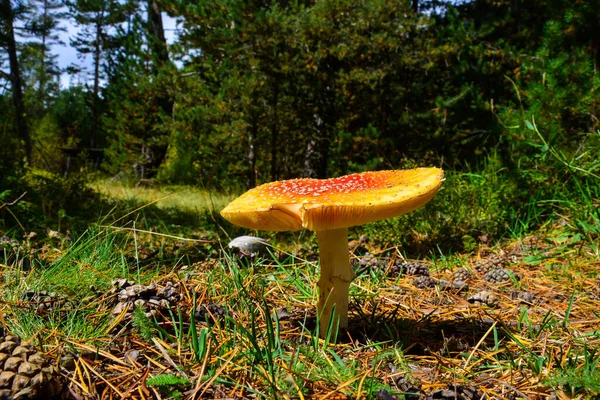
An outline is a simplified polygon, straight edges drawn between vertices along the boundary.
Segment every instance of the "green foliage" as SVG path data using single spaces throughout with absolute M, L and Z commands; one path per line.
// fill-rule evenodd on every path
M 182 397 L 182 390 L 184 390 L 192 384 L 188 379 L 174 375 L 170 374 L 161 374 L 154 377 L 147 379 L 146 383 L 151 386 L 156 386 L 166 397 L 177 399 Z
M 0 217 L 0 227 L 7 230 L 14 229 L 26 229 L 30 230 L 63 224 L 63 228 L 68 215 L 81 215 L 89 223 L 90 214 L 99 219 L 98 208 L 100 198 L 89 185 L 91 176 L 84 174 L 73 174 L 67 178 L 40 171 L 22 171 L 20 176 L 7 176 L 0 186 L 6 185 L 2 193 L 3 201 L 11 202 L 24 193 L 23 199 L 9 209 L 13 213 L 1 212 Z
M 47 171 L 54 173 L 61 173 L 63 168 L 62 163 L 62 156 L 61 147 L 62 147 L 60 131 L 58 125 L 55 120 L 50 114 L 47 114 L 36 122 L 36 124 L 31 131 L 32 141 L 34 142 L 33 157 L 33 164 Z
M 90 106 L 91 97 L 89 92 L 85 90 L 83 86 L 71 86 L 71 87 L 61 90 L 56 100 L 51 107 L 50 112 L 59 128 L 59 136 L 61 145 L 68 147 L 77 147 L 80 143 L 84 144 L 89 143 L 91 136 L 91 126 L 92 112 Z
M 569 351 L 565 358 L 565 363 L 559 367 L 544 383 L 556 388 L 561 388 L 567 392 L 570 396 L 586 395 L 591 396 L 596 396 L 600 394 L 600 357 L 597 349 L 591 349 L 584 345 L 583 355 L 578 356 Z
M 152 321 L 146 315 L 144 309 L 140 307 L 135 307 L 132 314 L 133 319 L 132 320 L 133 327 L 135 328 L 143 339 L 147 341 L 151 341 L 156 335 L 155 331 L 155 327 Z
M 412 246 L 407 250 L 420 252 L 430 250 L 436 247 L 447 248 L 457 251 L 462 250 L 466 242 L 465 235 L 475 238 L 485 235 L 491 238 L 500 238 L 521 214 L 527 199 L 527 190 L 519 187 L 515 181 L 511 179 L 511 174 L 503 168 L 497 155 L 491 154 L 483 166 L 472 172 L 448 172 L 441 189 L 427 205 L 406 215 L 392 219 L 369 224 L 361 228 L 369 236 L 390 244 L 403 244 Z

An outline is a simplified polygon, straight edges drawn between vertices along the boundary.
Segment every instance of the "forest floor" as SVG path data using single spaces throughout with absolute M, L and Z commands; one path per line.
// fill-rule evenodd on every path
M 87 399 L 245 398 L 334 399 L 356 398 L 401 399 L 592 398 L 600 394 L 600 258 L 598 248 L 571 231 L 565 221 L 552 222 L 525 236 L 493 241 L 482 235 L 471 252 L 434 252 L 420 259 L 405 259 L 400 248 L 367 241 L 350 241 L 349 252 L 357 277 L 351 284 L 350 327 L 329 340 L 318 339 L 316 316 L 318 265 L 313 238 L 306 232 L 281 238 L 270 236 L 273 251 L 259 258 L 230 252 L 222 231 L 183 229 L 160 213 L 161 225 L 138 218 L 98 224 L 81 234 L 48 231 L 45 236 L 25 235 L 22 241 L 3 238 L 0 250 L 4 251 L 1 303 L 3 328 L 42 348 L 60 370 L 68 398 Z

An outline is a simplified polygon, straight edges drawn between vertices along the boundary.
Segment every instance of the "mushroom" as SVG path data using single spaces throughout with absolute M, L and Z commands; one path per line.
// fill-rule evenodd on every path
M 331 320 L 341 328 L 348 328 L 349 286 L 355 275 L 350 265 L 348 246 L 348 227 L 359 225 L 401 215 L 422 206 L 434 196 L 444 179 L 444 172 L 438 168 L 416 168 L 418 169 L 364 172 L 328 179 L 297 179 L 278 181 L 261 185 L 250 190 L 233 201 L 221 211 L 221 215 L 231 223 L 251 229 L 274 231 L 292 231 L 307 229 L 316 232 L 319 247 L 321 272 L 318 283 L 319 289 L 318 311 L 320 316 L 320 335 L 324 338 Z

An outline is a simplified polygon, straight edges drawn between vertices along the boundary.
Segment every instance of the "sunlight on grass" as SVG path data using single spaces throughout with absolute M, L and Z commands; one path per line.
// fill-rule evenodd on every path
M 202 212 L 213 209 L 218 212 L 227 205 L 234 196 L 215 193 L 200 189 L 188 186 L 166 186 L 144 187 L 135 187 L 125 184 L 108 180 L 102 180 L 94 183 L 92 186 L 96 191 L 113 199 L 128 201 L 145 204 L 155 202 L 157 207 L 165 209 L 176 209 L 189 212 Z

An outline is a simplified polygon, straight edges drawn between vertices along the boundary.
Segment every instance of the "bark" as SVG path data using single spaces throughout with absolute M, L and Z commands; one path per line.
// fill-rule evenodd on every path
M 327 174 L 327 167 L 329 148 L 329 141 L 328 137 L 327 126 L 321 115 L 315 111 L 313 117 L 311 133 L 306 145 L 305 155 L 304 160 L 303 177 L 308 178 L 325 178 Z
M 279 177 L 278 164 L 277 162 L 278 158 L 278 154 L 280 150 L 278 147 L 278 138 L 279 134 L 278 129 L 278 106 L 279 88 L 279 84 L 276 82 L 274 86 L 273 96 L 271 101 L 272 115 L 270 130 L 271 136 L 271 167 L 270 165 L 271 173 L 271 181 L 276 181 Z
M 153 55 L 158 63 L 160 67 L 169 62 L 169 58 L 167 46 L 162 19 L 160 6 L 156 0 L 148 0 L 148 14 L 149 32 L 151 36 L 150 41 L 152 48 Z
M 18 134 L 20 138 L 24 143 L 26 160 L 27 164 L 31 166 L 32 160 L 32 144 L 29 129 L 27 122 L 24 102 L 23 98 L 22 85 L 13 23 L 14 19 L 13 10 L 9 0 L 2 0 L 0 11 L 0 18 L 3 22 L 4 26 L 6 46 L 9 58 L 11 88 L 13 104 L 15 108 L 15 121 Z
M 103 33 L 103 17 L 97 19 L 95 29 L 96 27 L 93 58 L 94 62 L 93 94 L 92 105 L 92 120 L 90 144 L 89 143 L 90 148 L 93 148 L 97 142 L 97 137 L 98 133 L 100 112 L 99 91 L 100 72 L 101 54 L 102 50 L 101 46 Z
M 153 56 L 153 73 L 156 78 L 162 70 L 170 62 L 167 44 L 164 32 L 160 5 L 157 0 L 148 0 L 147 4 L 148 18 L 148 28 L 150 48 Z M 162 138 L 165 134 L 159 127 L 162 125 L 158 120 L 149 127 L 148 140 L 151 144 L 149 145 L 145 160 L 146 165 L 145 172 L 147 178 L 152 178 L 157 174 L 159 168 L 165 159 L 168 149 L 167 141 Z M 162 88 L 154 99 L 154 101 L 162 115 L 171 115 L 173 106 L 173 100 L 166 90 Z
M 47 1 L 44 1 L 44 7 L 43 22 L 44 26 L 43 31 L 41 52 L 42 50 L 41 59 L 40 81 L 39 84 L 40 98 L 44 107 L 46 106 L 46 89 L 47 81 L 46 66 L 47 32 L 45 24 L 48 18 L 48 5 Z
M 258 122 L 256 118 L 254 118 L 250 127 L 248 141 L 248 153 L 247 157 L 248 165 L 248 170 L 247 189 L 250 189 L 256 187 L 256 148 L 258 128 Z
M 419 10 L 419 0 L 412 0 L 411 3 L 411 7 L 414 13 L 417 14 Z

